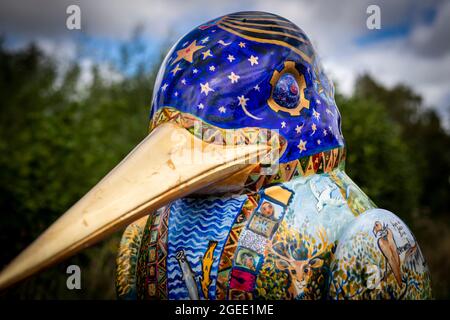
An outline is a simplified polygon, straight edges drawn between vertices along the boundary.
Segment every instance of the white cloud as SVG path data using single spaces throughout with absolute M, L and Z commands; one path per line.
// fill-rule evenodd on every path
M 432 24 L 428 25 L 420 25 L 414 29 L 408 39 L 408 44 L 414 47 L 421 54 L 433 57 L 437 57 L 450 53 L 450 41 L 448 41 L 450 26 L 450 2 L 447 2 L 440 6 L 436 17 Z

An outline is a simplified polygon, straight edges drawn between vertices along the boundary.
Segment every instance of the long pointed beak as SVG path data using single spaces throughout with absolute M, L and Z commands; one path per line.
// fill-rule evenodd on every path
M 170 202 L 221 180 L 249 167 L 270 152 L 268 145 L 259 144 L 230 146 L 205 143 L 184 129 L 170 123 L 166 123 L 159 126 L 150 134 L 120 163 L 79 201 L 74 205 L 4 269 L 0 274 L 0 289 L 6 288 L 26 278 L 48 266 L 56 263 L 105 237 L 141 217 L 152 212 Z M 192 155 L 196 156 L 200 155 L 202 159 L 193 159 Z

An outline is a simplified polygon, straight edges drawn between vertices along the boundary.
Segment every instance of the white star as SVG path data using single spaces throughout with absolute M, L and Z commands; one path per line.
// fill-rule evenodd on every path
M 167 89 L 168 85 L 166 82 L 161 88 L 163 92 L 164 91 Z
M 313 112 L 313 116 L 317 119 L 315 120 L 319 120 L 320 116 L 320 113 L 318 112 L 314 109 Z
M 319 145 L 321 144 L 321 140 L 319 138 L 317 141 L 318 146 Z
M 260 88 L 258 84 L 255 86 L 254 85 L 254 89 L 257 91 L 260 91 Z
M 300 126 L 296 125 L 295 131 L 299 134 L 300 133 L 301 133 L 303 126 L 304 125 Z
M 329 131 L 332 132 L 332 127 L 330 126 L 328 126 Z
M 252 67 L 254 64 L 258 64 L 258 59 L 260 59 L 256 56 L 251 55 L 251 57 L 247 60 L 250 61 Z
M 220 106 L 222 107 L 218 107 L 220 108 L 218 109 L 220 113 L 225 113 L 226 112 L 226 108 L 224 106 Z
M 184 79 L 181 80 L 182 84 L 186 85 L 184 84 L 186 84 L 186 80 Z
M 198 69 L 193 69 L 193 73 L 196 74 L 198 71 Z
M 307 141 L 300 140 L 300 141 L 297 147 L 299 148 L 301 154 L 304 151 L 306 151 L 306 145 Z
M 328 133 L 326 129 L 323 129 L 323 134 L 325 137 Z
M 215 71 L 215 66 L 210 66 L 209 69 L 211 71 Z
M 322 102 L 318 99 L 316 99 L 316 104 L 320 105 L 321 103 Z
M 286 126 L 286 122 L 284 121 L 282 122 L 281 123 L 281 128 L 285 128 Z
M 241 77 L 233 72 L 231 72 L 231 74 L 227 77 L 231 80 L 231 84 L 232 83 L 238 82 L 238 79 Z
M 204 106 L 202 103 L 198 104 L 197 108 L 198 107 L 200 109 L 204 109 Z
M 206 51 L 202 52 L 203 58 L 204 61 L 207 57 L 211 57 L 213 56 L 210 49 L 209 49 Z
M 176 92 L 173 94 L 177 97 L 178 96 L 178 92 Z
M 207 96 L 209 92 L 213 91 L 214 93 L 214 90 L 213 89 L 209 87 L 209 83 L 207 82 L 204 84 L 200 83 L 201 89 L 201 93 L 203 93 Z
M 240 42 L 239 44 L 240 48 L 245 48 L 246 44 L 244 42 Z
M 234 56 L 229 54 L 227 58 L 228 59 L 230 63 L 235 60 L 235 57 Z
M 239 106 L 246 107 L 247 104 L 246 104 L 249 99 L 250 98 L 245 98 L 243 94 L 242 96 L 238 96 L 239 104 L 238 104 Z
M 206 37 L 200 41 L 203 45 L 204 44 L 209 41 L 209 36 Z

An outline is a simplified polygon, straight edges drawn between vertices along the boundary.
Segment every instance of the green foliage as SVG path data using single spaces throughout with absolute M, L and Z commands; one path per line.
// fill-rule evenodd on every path
M 412 152 L 401 138 L 399 125 L 390 118 L 383 105 L 375 101 L 357 97 L 347 99 L 340 97 L 337 102 L 342 116 L 342 128 L 347 146 L 347 155 L 346 170 L 349 175 L 378 206 L 388 209 L 407 219 L 413 210 L 417 208 L 420 189 L 420 183 L 413 160 Z
M 412 163 L 414 171 L 410 172 L 418 177 L 420 188 L 417 200 L 422 213 L 444 216 L 450 214 L 450 202 L 448 198 L 450 187 L 450 136 L 443 127 L 439 117 L 434 110 L 425 107 L 422 103 L 422 98 L 407 87 L 399 85 L 391 89 L 385 88 L 366 75 L 359 78 L 355 91 L 355 96 L 361 99 L 372 100 L 384 106 L 386 115 L 398 126 L 401 140 L 410 152 L 409 158 Z

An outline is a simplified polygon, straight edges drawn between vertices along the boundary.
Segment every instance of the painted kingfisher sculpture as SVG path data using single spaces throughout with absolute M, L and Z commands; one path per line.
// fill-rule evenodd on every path
M 154 88 L 149 135 L 115 168 L 0 274 L 0 287 L 4 288 L 81 249 L 120 228 L 127 226 L 119 248 L 116 283 L 118 296 L 123 299 L 425 299 L 431 297 L 430 278 L 425 261 L 415 238 L 406 225 L 393 213 L 378 208 L 344 172 L 345 151 L 340 115 L 334 100 L 334 86 L 324 73 L 310 41 L 299 27 L 279 16 L 261 12 L 240 12 L 220 17 L 196 28 L 179 40 L 168 53 L 160 69 Z

